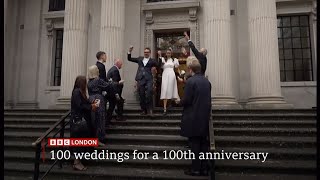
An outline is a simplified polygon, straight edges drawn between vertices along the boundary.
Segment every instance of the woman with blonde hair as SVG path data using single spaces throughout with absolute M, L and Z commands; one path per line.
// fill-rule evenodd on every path
M 88 68 L 88 80 L 89 78 L 88 85 L 88 92 L 90 99 L 97 99 L 100 101 L 99 106 L 96 112 L 95 113 L 95 117 L 93 121 L 94 126 L 96 134 L 97 138 L 98 136 L 100 146 L 104 146 L 105 140 L 105 129 L 106 109 L 106 105 L 105 98 L 102 94 L 103 91 L 107 91 L 105 92 L 114 94 L 114 87 L 112 82 L 106 82 L 103 80 L 99 78 L 99 70 L 97 66 L 93 65 Z
M 158 51 L 159 58 L 162 63 L 163 72 L 162 74 L 161 93 L 160 99 L 163 100 L 163 105 L 164 109 L 163 110 L 164 115 L 167 115 L 167 104 L 168 100 L 175 100 L 180 99 L 178 93 L 177 83 L 176 76 L 174 69 L 179 67 L 179 63 L 178 59 L 172 57 L 172 49 L 169 48 L 166 52 L 166 58 L 162 57 L 161 55 L 161 51 Z

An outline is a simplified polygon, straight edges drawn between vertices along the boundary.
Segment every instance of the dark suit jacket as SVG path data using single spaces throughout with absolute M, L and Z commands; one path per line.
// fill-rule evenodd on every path
M 203 75 L 199 74 L 195 74 L 195 75 L 189 78 L 186 82 L 184 90 L 184 95 L 181 101 L 181 105 L 183 106 L 183 112 L 181 126 L 181 135 L 185 137 L 203 137 L 208 136 L 209 132 L 209 124 L 211 105 L 211 83 Z
M 100 79 L 105 80 L 103 81 L 107 82 L 106 72 L 105 65 L 102 63 L 98 61 L 96 63 L 97 68 L 98 66 L 99 71 L 99 75 Z
M 201 65 L 201 71 L 204 76 L 206 70 L 207 64 L 207 57 L 198 51 L 195 47 L 195 46 L 192 41 L 188 41 L 189 46 L 191 49 L 196 58 L 198 59 Z
M 152 67 L 159 67 L 159 64 L 155 59 L 151 58 L 149 60 L 145 67 L 143 63 L 143 61 L 144 57 L 141 56 L 136 58 L 132 58 L 130 53 L 129 55 L 128 53 L 128 59 L 129 61 L 134 62 L 138 64 L 138 70 L 135 79 L 137 81 L 152 81 L 153 79 L 152 73 L 151 70 Z
M 123 85 L 120 85 L 118 84 L 121 79 L 120 73 L 117 67 L 115 66 L 114 66 L 110 68 L 107 74 L 107 78 L 109 81 L 110 77 L 114 83 L 115 81 L 115 86 L 118 94 L 121 95 L 122 91 Z

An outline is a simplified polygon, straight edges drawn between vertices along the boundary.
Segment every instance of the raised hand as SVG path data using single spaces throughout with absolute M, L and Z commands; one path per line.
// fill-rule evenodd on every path
M 133 49 L 133 46 L 130 46 L 129 51 L 131 53 Z
M 187 41 L 191 39 L 190 38 L 188 34 L 186 33 L 188 32 L 184 32 L 184 35 Z
M 162 57 L 161 50 L 157 50 L 159 51 L 157 52 L 159 57 Z

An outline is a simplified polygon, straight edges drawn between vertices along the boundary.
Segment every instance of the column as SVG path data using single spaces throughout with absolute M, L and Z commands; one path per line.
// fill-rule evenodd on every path
M 203 4 L 204 14 L 204 33 L 205 31 L 204 40 L 205 47 L 208 51 L 207 58 L 208 59 L 207 70 L 208 77 L 212 85 L 213 107 L 214 109 L 231 108 L 241 108 L 241 106 L 237 103 L 235 99 L 233 90 L 231 50 L 231 42 L 230 35 L 231 37 L 230 10 L 230 0 L 204 0 L 204 6 Z
M 7 10 L 8 4 L 8 0 L 4 0 L 4 31 L 5 33 L 6 24 Z M 4 37 L 5 37 L 5 36 L 4 35 Z
M 248 13 L 249 35 L 249 57 L 251 80 L 251 96 L 247 104 L 247 108 L 288 108 L 293 106 L 287 104 L 281 94 L 280 78 L 279 59 L 277 31 L 276 3 L 275 0 L 248 0 Z
M 313 52 L 313 74 L 315 82 L 317 79 L 317 50 L 316 52 L 317 46 L 317 1 L 315 0 L 313 0 L 312 5 L 312 9 L 311 13 L 312 23 L 310 24 L 312 29 L 314 30 L 310 31 L 313 33 L 312 40 L 312 44 L 315 50 L 315 52 Z
M 114 59 L 118 58 L 122 58 L 125 53 L 123 46 L 124 35 L 125 21 L 125 0 L 101 0 L 101 18 L 100 41 L 100 50 L 106 52 L 108 59 L 106 63 L 106 69 L 107 71 L 113 66 Z
M 71 95 L 75 80 L 78 75 L 86 75 L 87 42 L 88 34 L 88 23 L 89 17 L 88 4 L 88 0 L 67 0 L 65 6 L 64 29 L 64 40 L 63 47 L 62 64 L 61 81 L 60 96 L 58 100 L 58 105 L 66 105 L 70 104 Z

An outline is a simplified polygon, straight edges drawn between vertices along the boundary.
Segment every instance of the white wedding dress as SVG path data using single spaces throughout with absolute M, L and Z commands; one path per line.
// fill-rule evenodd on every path
M 174 67 L 178 67 L 179 66 L 179 62 L 178 59 L 174 58 L 174 60 L 171 58 L 168 59 L 166 63 L 165 60 L 163 57 L 161 58 L 163 65 L 162 81 L 161 86 L 161 94 L 160 99 L 180 99 L 178 93 L 176 76 L 174 71 Z

